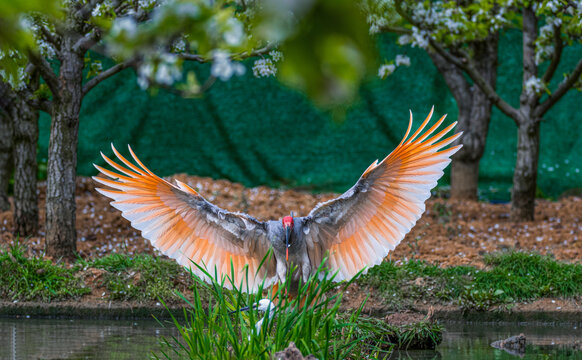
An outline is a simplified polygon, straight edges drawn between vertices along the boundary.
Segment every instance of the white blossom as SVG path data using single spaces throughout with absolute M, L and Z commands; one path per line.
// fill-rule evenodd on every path
M 180 39 L 176 41 L 175 41 L 173 45 L 175 51 L 180 52 L 184 52 L 186 48 L 186 42 L 183 40 L 185 39 Z
M 142 64 L 138 68 L 138 84 L 140 88 L 145 89 L 153 82 L 164 85 L 171 85 L 175 82 L 181 80 L 182 76 L 181 70 L 177 63 L 177 59 L 176 55 L 165 53 L 154 58 L 146 58 Z
M 411 42 L 412 47 L 419 47 L 425 49 L 427 49 L 429 44 L 428 34 L 426 30 L 421 30 L 414 26 L 412 29 L 413 33 L 412 34 L 412 44 Z
M 284 59 L 283 53 L 277 50 L 271 50 L 269 53 L 269 54 L 274 62 L 278 62 Z
M 398 54 L 395 59 L 395 65 L 398 66 L 410 66 L 410 59 L 408 56 L 404 55 Z
M 412 43 L 413 39 L 411 35 L 406 34 L 400 36 L 397 41 L 399 45 L 406 45 Z
M 170 85 L 177 81 L 181 79 L 182 74 L 180 69 L 177 65 L 177 58 L 175 55 L 166 53 L 162 55 L 156 71 L 155 80 L 158 84 Z
M 531 95 L 539 95 L 545 88 L 544 84 L 541 79 L 538 78 L 534 76 L 531 76 L 525 83 L 524 85 L 526 93 L 526 94 Z
M 132 37 L 136 34 L 137 30 L 137 24 L 135 18 L 129 17 L 124 17 L 116 19 L 114 22 L 110 32 L 111 36 L 116 37 L 123 33 L 126 37 Z
M 215 50 L 213 53 L 213 60 L 211 70 L 211 74 L 216 77 L 223 81 L 227 81 L 234 75 L 240 76 L 244 74 L 245 68 L 243 64 L 239 62 L 233 62 L 230 60 L 230 56 L 228 52 L 221 50 Z
M 275 65 L 271 59 L 266 59 L 262 59 L 256 60 L 254 64 L 252 69 L 253 71 L 253 75 L 256 77 L 264 77 L 275 76 L 277 71 L 277 69 Z
M 378 76 L 382 79 L 384 79 L 390 75 L 395 71 L 396 67 L 396 65 L 392 64 L 384 64 L 379 68 L 378 72 Z
M 240 21 L 234 18 L 229 18 L 226 23 L 228 30 L 224 32 L 223 37 L 226 43 L 231 46 L 237 46 L 241 44 L 244 38 L 244 31 L 243 26 Z

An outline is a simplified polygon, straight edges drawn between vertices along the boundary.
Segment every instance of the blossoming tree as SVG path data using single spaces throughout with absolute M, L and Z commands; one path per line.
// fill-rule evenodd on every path
M 410 46 L 425 49 L 436 67 L 443 76 L 448 87 L 456 101 L 458 109 L 458 129 L 465 134 L 457 141 L 464 145 L 453 159 L 451 171 L 451 197 L 461 199 L 477 199 L 479 163 L 484 151 L 491 114 L 492 103 L 482 91 L 464 75 L 463 71 L 443 57 L 430 46 L 425 32 L 414 25 L 398 14 L 400 3 L 371 0 L 363 3 L 370 25 L 370 32 L 374 34 L 394 33 L 399 35 L 398 43 L 403 46 Z M 500 9 L 496 8 L 480 13 L 481 21 L 487 28 L 466 41 L 467 53 L 475 64 L 476 69 L 492 88 L 495 88 L 496 79 L 498 35 L 500 26 L 498 19 Z M 410 5 L 409 10 L 411 19 L 431 28 L 435 38 L 449 51 L 456 51 L 460 46 L 455 37 L 461 36 L 462 29 L 466 24 L 460 23 L 454 16 L 455 9 L 450 3 L 438 2 L 429 5 L 419 2 Z M 387 64 L 380 68 L 379 76 L 385 79 L 399 64 L 398 55 L 393 63 Z M 467 1 L 464 6 L 475 6 L 477 2 Z
M 427 47 L 468 76 L 497 108 L 514 121 L 518 128 L 518 148 L 513 180 L 511 218 L 515 220 L 532 220 L 534 216 L 535 197 L 539 155 L 540 125 L 544 115 L 571 89 L 581 89 L 582 59 L 564 72 L 557 72 L 565 48 L 582 42 L 582 3 L 577 1 L 546 0 L 540 1 L 492 0 L 478 2 L 436 1 L 421 2 L 404 0 L 395 0 L 390 3 L 405 23 L 414 42 Z M 475 40 L 486 39 L 500 30 L 519 29 L 522 33 L 522 47 L 523 65 L 516 71 L 522 71 L 522 89 L 519 95 L 519 106 L 513 106 L 496 91 L 494 81 L 481 70 L 473 44 Z M 435 26 L 444 21 L 445 26 Z

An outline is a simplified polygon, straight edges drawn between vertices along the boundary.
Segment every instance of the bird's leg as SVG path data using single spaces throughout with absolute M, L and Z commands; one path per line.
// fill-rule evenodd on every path
M 303 259 L 302 266 L 301 265 L 302 274 L 302 278 L 305 283 L 307 283 L 308 280 L 311 272 L 311 268 L 309 260 L 307 257 L 307 255 L 303 256 L 308 259 Z

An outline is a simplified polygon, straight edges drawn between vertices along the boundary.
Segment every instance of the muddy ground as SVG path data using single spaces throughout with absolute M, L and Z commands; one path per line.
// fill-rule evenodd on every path
M 544 254 L 552 254 L 555 258 L 569 262 L 579 262 L 582 255 L 582 198 L 573 196 L 556 201 L 537 200 L 535 218 L 533 222 L 516 223 L 509 220 L 510 205 L 448 200 L 443 198 L 433 198 L 427 202 L 427 211 L 394 252 L 389 255 L 392 260 L 401 261 L 413 258 L 420 259 L 443 266 L 466 265 L 483 266 L 482 255 L 490 252 L 512 249 L 535 251 Z M 79 178 L 77 192 L 77 211 L 78 253 L 85 258 L 99 257 L 111 253 L 156 253 L 152 246 L 120 216 L 120 212 L 110 206 L 108 200 L 94 190 L 95 184 L 90 178 Z M 297 216 L 305 216 L 319 202 L 334 198 L 337 194 L 313 194 L 301 191 L 272 189 L 265 187 L 248 188 L 228 181 L 182 175 L 172 177 L 188 184 L 197 190 L 210 201 L 225 209 L 246 212 L 261 220 L 272 218 L 277 219 L 294 211 Z M 12 212 L 0 213 L 0 245 L 9 245 L 15 238 L 12 232 Z M 44 223 L 37 236 L 19 240 L 26 244 L 31 255 L 42 255 L 44 244 Z M 537 305 L 528 304 L 526 308 L 533 311 L 535 306 L 542 306 L 538 310 L 554 310 L 558 307 L 576 312 L 582 308 L 574 301 L 558 305 L 548 300 Z M 44 218 L 45 184 L 41 183 L 39 187 L 41 224 Z M 353 296 L 351 303 L 358 302 L 357 296 Z M 377 308 L 380 304 L 370 304 Z

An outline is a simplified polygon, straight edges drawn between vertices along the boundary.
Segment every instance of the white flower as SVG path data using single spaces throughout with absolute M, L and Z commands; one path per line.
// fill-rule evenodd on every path
M 545 86 L 541 79 L 538 78 L 534 76 L 532 76 L 524 83 L 526 94 L 531 95 L 539 95 L 545 88 Z
M 161 55 L 160 62 L 156 70 L 155 81 L 160 84 L 168 85 L 172 85 L 176 81 L 180 80 L 182 74 L 180 69 L 177 65 L 177 59 L 175 55 L 166 53 Z
M 137 80 L 138 84 L 142 90 L 144 90 L 148 87 L 150 82 L 149 80 L 151 77 L 153 73 L 153 68 L 154 68 L 152 64 L 148 62 L 145 62 L 139 66 L 138 69 L 138 78 Z
M 237 19 L 233 18 L 229 18 L 226 23 L 228 30 L 224 32 L 223 37 L 226 43 L 231 46 L 237 46 L 241 44 L 243 40 L 244 36 L 243 26 Z
M 412 36 L 413 40 L 412 41 L 412 47 L 416 47 L 416 46 L 424 49 L 428 48 L 429 41 L 428 38 L 428 34 L 426 30 L 421 30 L 416 27 L 413 27 L 412 30 L 413 31 Z
M 175 41 L 173 45 L 175 51 L 180 52 L 184 52 L 186 47 L 186 42 L 183 40 L 185 39 L 180 39 L 176 41 Z
M 216 77 L 223 81 L 227 81 L 234 75 L 240 76 L 244 74 L 245 68 L 243 64 L 239 62 L 231 62 L 229 53 L 222 50 L 215 50 L 213 53 L 213 60 L 211 70 L 211 74 Z
M 277 50 L 273 50 L 269 52 L 269 54 L 274 62 L 278 62 L 284 59 L 283 53 Z
M 408 35 L 403 35 L 399 37 L 398 40 L 397 39 L 399 45 L 406 45 L 412 43 L 413 39 L 412 36 Z
M 123 17 L 115 20 L 112 27 L 110 32 L 113 37 L 117 37 L 118 35 L 123 34 L 128 37 L 132 37 L 136 34 L 137 30 L 137 24 L 134 18 L 130 17 Z
M 409 56 L 397 54 L 395 60 L 395 65 L 398 66 L 410 66 L 410 58 L 408 57 Z
M 271 59 L 258 59 L 260 60 L 256 60 L 253 66 L 253 75 L 256 77 L 262 77 L 275 76 L 277 71 L 276 67 Z
M 395 71 L 396 67 L 396 65 L 392 64 L 384 64 L 379 68 L 378 72 L 378 76 L 382 79 L 384 79 L 390 75 Z

